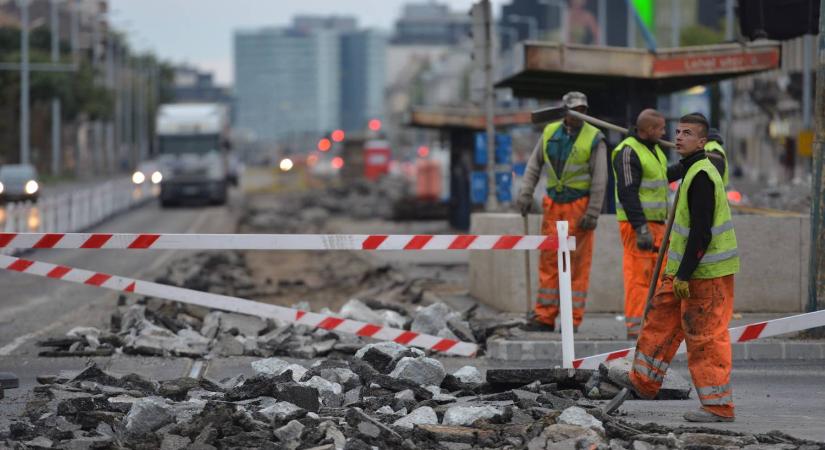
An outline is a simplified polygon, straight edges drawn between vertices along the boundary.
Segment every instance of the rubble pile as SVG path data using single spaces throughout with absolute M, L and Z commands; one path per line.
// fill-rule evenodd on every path
M 750 206 L 803 213 L 809 213 L 811 204 L 811 191 L 810 180 L 802 182 L 797 182 L 785 183 L 774 186 L 769 186 L 747 196 L 744 203 Z
M 23 415 L 0 438 L 10 448 L 73 448 L 196 449 L 239 448 L 307 449 L 368 449 L 372 448 L 437 449 L 498 448 L 517 449 L 643 449 L 688 448 L 818 449 L 822 444 L 800 441 L 780 433 L 752 435 L 702 428 L 668 428 L 652 424 L 636 425 L 602 413 L 597 402 L 586 397 L 587 384 L 598 372 L 567 369 L 489 371 L 485 380 L 477 369 L 467 366 L 449 375 L 439 361 L 427 357 L 423 352 L 392 343 L 381 343 L 368 345 L 348 359 L 324 359 L 308 368 L 272 357 L 251 363 L 255 373 L 249 379 L 241 375 L 216 382 L 186 378 L 158 382 L 131 375 L 116 377 L 91 364 L 79 373 L 40 377 Z
M 241 225 L 246 226 L 253 230 L 266 230 L 271 232 L 292 233 L 310 233 L 320 231 L 330 216 L 347 217 L 358 219 L 393 219 L 395 215 L 395 205 L 409 195 L 409 182 L 399 177 L 383 177 L 377 181 L 361 180 L 354 180 L 342 185 L 328 186 L 322 189 L 286 194 L 278 198 L 277 204 L 268 205 L 264 208 L 251 207 L 241 220 Z
M 366 345 L 371 339 L 281 321 L 207 309 L 202 307 L 151 298 L 142 298 L 137 304 L 121 306 L 112 317 L 110 331 L 104 331 L 91 327 L 74 328 L 64 338 L 53 338 L 38 342 L 41 347 L 51 347 L 39 354 L 46 357 L 73 356 L 109 356 L 116 352 L 149 356 L 174 356 L 198 358 L 209 356 L 285 356 L 308 359 L 333 355 L 352 355 Z M 318 313 L 463 341 L 484 343 L 487 337 L 503 327 L 515 326 L 518 322 L 491 322 L 470 320 L 439 301 L 411 312 L 399 306 L 374 300 L 351 299 L 336 312 L 323 307 Z M 309 304 L 297 304 L 296 309 L 310 311 Z

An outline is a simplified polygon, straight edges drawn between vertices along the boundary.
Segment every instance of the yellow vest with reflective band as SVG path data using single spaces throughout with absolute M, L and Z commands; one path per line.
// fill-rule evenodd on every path
M 588 191 L 591 185 L 590 160 L 592 145 L 599 133 L 597 128 L 585 122 L 573 144 L 573 148 L 564 165 L 560 178 L 555 170 L 547 152 L 548 144 L 556 132 L 562 125 L 562 120 L 547 125 L 543 131 L 542 142 L 543 155 L 547 173 L 547 189 L 560 192 L 567 188 Z
M 615 161 L 616 156 L 626 147 L 631 147 L 639 158 L 642 169 L 642 177 L 639 194 L 641 204 L 646 220 L 651 221 L 665 221 L 667 217 L 668 186 L 667 177 L 667 159 L 658 144 L 654 147 L 656 155 L 634 137 L 628 137 L 615 147 L 611 156 L 611 161 Z M 627 221 L 628 219 L 618 197 L 618 189 L 615 190 L 617 221 Z M 614 178 L 618 180 L 615 169 L 615 165 L 611 164 L 614 168 Z
M 669 242 L 668 260 L 665 271 L 666 275 L 675 275 L 683 258 L 691 225 L 688 204 L 688 190 L 697 173 L 706 172 L 714 185 L 715 202 L 714 207 L 714 216 L 711 230 L 712 236 L 710 243 L 698 266 L 692 275 L 692 279 L 705 279 L 716 278 L 737 273 L 740 267 L 735 232 L 733 227 L 732 218 L 723 183 L 718 171 L 709 160 L 703 159 L 694 163 L 687 172 L 680 187 L 679 196 L 676 206 L 675 218 Z
M 724 162 L 724 175 L 722 176 L 722 180 L 726 188 L 729 184 L 729 170 L 727 156 L 725 151 L 723 147 L 718 142 L 714 141 L 708 141 L 704 147 L 705 152 L 712 151 L 719 152 L 723 156 Z

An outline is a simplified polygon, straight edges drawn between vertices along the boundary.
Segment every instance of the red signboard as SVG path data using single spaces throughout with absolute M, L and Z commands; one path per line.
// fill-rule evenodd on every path
M 780 54 L 779 49 L 771 49 L 762 51 L 719 55 L 696 55 L 657 59 L 653 63 L 653 76 L 670 76 L 723 73 L 734 72 L 762 70 L 778 68 L 780 60 Z
M 389 172 L 389 167 L 391 160 L 391 152 L 388 141 L 378 140 L 373 140 L 365 142 L 364 155 L 364 175 L 366 179 L 374 180 L 379 178 Z

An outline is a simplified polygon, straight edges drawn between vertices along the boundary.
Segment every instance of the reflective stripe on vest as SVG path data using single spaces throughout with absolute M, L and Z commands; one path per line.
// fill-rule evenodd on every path
M 714 216 L 711 230 L 712 236 L 709 244 L 697 267 L 692 275 L 693 279 L 707 279 L 721 277 L 739 272 L 739 261 L 737 243 L 730 210 L 722 180 L 718 172 L 709 160 L 703 158 L 692 165 L 685 175 L 680 188 L 678 201 L 676 205 L 675 218 L 669 242 L 668 258 L 665 273 L 669 275 L 675 275 L 683 258 L 690 230 L 690 215 L 687 193 L 693 180 L 698 173 L 705 172 L 714 184 L 715 203 L 714 208 Z
M 727 157 L 726 152 L 722 146 L 718 142 L 714 141 L 708 141 L 704 147 L 704 151 L 712 151 L 720 153 L 722 155 L 724 162 L 724 173 L 722 176 L 722 180 L 726 188 L 729 184 L 729 170 L 728 161 Z
M 552 138 L 562 125 L 562 120 L 548 124 L 545 128 L 542 137 L 542 146 L 547 175 L 547 189 L 560 192 L 567 188 L 585 191 L 589 191 L 591 185 L 590 158 L 592 146 L 599 133 L 598 129 L 585 122 L 582 126 L 574 143 L 572 150 L 563 167 L 561 177 L 558 176 L 548 155 L 548 145 Z
M 633 137 L 628 137 L 615 147 L 611 156 L 611 161 L 615 161 L 616 156 L 626 147 L 631 147 L 639 159 L 642 169 L 642 178 L 639 191 L 639 197 L 646 220 L 653 221 L 664 221 L 667 217 L 667 197 L 668 193 L 667 170 L 667 160 L 659 145 L 654 146 L 655 155 L 643 144 Z M 618 189 L 616 189 L 616 213 L 618 221 L 628 221 L 627 216 L 618 197 Z M 614 164 L 613 169 L 615 178 L 616 172 Z

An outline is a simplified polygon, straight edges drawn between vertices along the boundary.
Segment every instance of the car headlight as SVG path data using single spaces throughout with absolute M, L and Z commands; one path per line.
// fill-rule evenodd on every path
M 141 172 L 139 171 L 135 171 L 132 177 L 132 180 L 134 184 L 142 184 L 144 183 L 146 179 L 145 175 Z
M 2 182 L 0 182 L 0 192 L 1 194 L 4 190 L 4 184 L 3 186 Z
M 151 180 L 153 184 L 158 184 L 162 181 L 163 177 L 160 171 L 154 171 L 151 176 Z
M 26 183 L 25 188 L 25 192 L 30 195 L 34 194 L 38 191 L 39 187 L 38 183 L 34 180 L 30 180 Z

